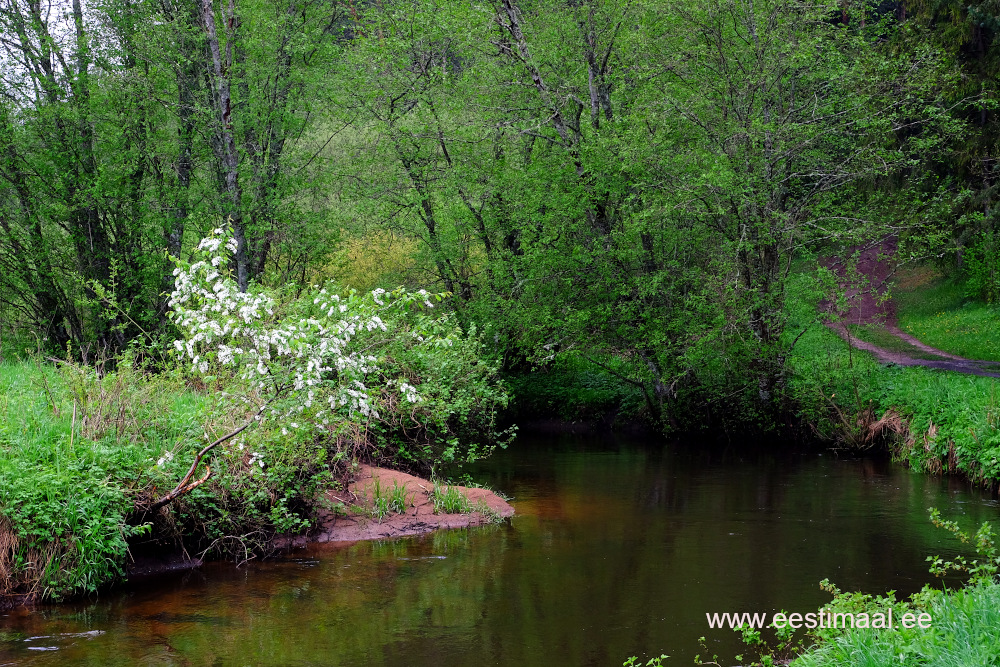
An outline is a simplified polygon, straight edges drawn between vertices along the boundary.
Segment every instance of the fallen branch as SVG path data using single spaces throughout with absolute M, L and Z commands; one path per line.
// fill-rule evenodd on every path
M 204 476 L 194 482 L 189 483 L 204 456 L 217 446 L 238 435 L 258 421 L 261 415 L 273 400 L 273 398 L 263 404 L 255 415 L 244 425 L 214 441 L 198 452 L 189 470 L 182 480 L 176 485 L 174 489 L 152 504 L 146 513 L 155 512 L 180 496 L 192 490 L 209 479 L 211 472 L 210 466 L 206 466 L 206 472 Z

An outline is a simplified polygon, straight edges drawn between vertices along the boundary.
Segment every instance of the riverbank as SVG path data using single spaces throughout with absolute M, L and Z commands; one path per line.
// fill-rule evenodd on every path
M 313 528 L 308 534 L 276 536 L 271 544 L 276 554 L 291 555 L 297 550 L 313 544 L 332 544 L 345 545 L 361 541 L 378 540 L 421 535 L 444 529 L 457 529 L 501 523 L 514 516 L 514 509 L 505 499 L 491 489 L 439 484 L 401 471 L 361 464 L 355 470 L 346 490 L 330 489 L 322 491 Z M 189 571 L 202 566 L 205 561 L 178 553 L 132 558 L 126 567 L 125 583 L 133 583 L 155 577 Z M 396 488 L 404 499 L 398 513 L 385 502 Z M 384 503 L 384 510 L 379 510 L 380 501 Z M 23 595 L 16 603 L 24 603 Z
M 262 558 L 304 541 L 373 539 L 501 520 L 513 512 L 504 501 L 487 490 L 447 487 L 401 473 L 359 465 L 367 456 L 405 466 L 395 459 L 391 431 L 379 431 L 380 442 L 367 442 L 363 431 L 297 428 L 295 421 L 270 420 L 247 429 L 258 412 L 251 403 L 244 408 L 218 386 L 209 386 L 180 371 L 145 372 L 127 355 L 113 369 L 42 360 L 0 363 L 0 606 L 90 594 L 119 581 L 198 567 L 202 560 Z M 404 488 L 401 512 L 375 512 L 375 495 L 363 485 L 378 477 L 385 489 Z M 197 453 L 213 440 L 225 441 L 201 459 Z M 410 452 L 409 466 L 418 467 L 426 452 Z M 451 493 L 448 507 L 435 501 L 435 493 Z
M 790 356 L 789 397 L 800 419 L 808 422 L 819 436 L 848 449 L 885 448 L 902 464 L 930 474 L 956 474 L 991 488 L 1000 483 L 1000 399 L 996 384 L 996 368 L 988 361 L 969 361 L 944 350 L 931 355 L 919 340 L 907 341 L 911 334 L 890 331 L 899 320 L 914 329 L 913 318 L 906 312 L 897 312 L 895 301 L 884 298 L 888 291 L 912 305 L 925 284 L 902 281 L 906 291 L 885 281 L 897 274 L 879 248 L 873 247 L 862 253 L 854 286 L 848 289 L 849 299 L 832 322 L 826 319 L 834 301 L 821 289 L 813 271 L 803 270 L 792 277 L 789 336 L 800 336 Z
M 319 505 L 315 530 L 308 535 L 278 537 L 276 544 L 281 548 L 303 547 L 310 543 L 342 543 L 419 535 L 442 529 L 463 528 L 501 522 L 514 515 L 514 507 L 490 489 L 441 484 L 400 471 L 361 464 L 346 491 L 328 490 L 323 493 L 324 502 Z M 392 495 L 402 500 L 398 507 L 392 506 Z

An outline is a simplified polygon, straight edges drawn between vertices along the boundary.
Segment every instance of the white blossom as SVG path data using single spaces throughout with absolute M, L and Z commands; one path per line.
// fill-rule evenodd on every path
M 216 229 L 198 244 L 198 260 L 189 265 L 179 262 L 174 272 L 174 289 L 168 298 L 173 320 L 185 337 L 172 343 L 174 348 L 198 373 L 209 374 L 213 363 L 234 367 L 239 375 L 264 390 L 274 385 L 291 386 L 298 402 L 284 416 L 310 408 L 317 402 L 333 412 L 345 408 L 349 414 L 377 420 L 381 390 L 392 386 L 409 404 L 421 401 L 418 388 L 403 380 L 381 379 L 379 359 L 367 349 L 369 332 L 380 331 L 408 339 L 412 345 L 452 346 L 451 337 L 426 336 L 406 328 L 392 331 L 396 321 L 387 314 L 417 300 L 431 308 L 431 295 L 425 289 L 411 294 L 401 289 L 390 293 L 383 289 L 345 299 L 324 287 L 314 287 L 302 302 L 303 317 L 279 319 L 274 316 L 276 303 L 265 292 L 240 292 L 228 271 L 228 254 L 236 251 L 236 242 L 225 229 Z M 281 416 L 283 409 L 270 412 L 273 419 Z M 292 429 L 300 428 L 298 422 L 290 422 Z

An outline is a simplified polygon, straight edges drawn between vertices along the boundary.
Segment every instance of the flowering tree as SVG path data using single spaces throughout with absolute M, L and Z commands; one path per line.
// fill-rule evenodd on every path
M 492 382 L 497 369 L 479 359 L 480 344 L 474 332 L 463 332 L 448 312 L 432 316 L 428 312 L 447 295 L 402 290 L 339 294 L 332 285 L 301 290 L 272 293 L 256 286 L 242 293 L 228 268 L 236 243 L 225 229 L 216 229 L 198 245 L 194 263 L 176 260 L 175 288 L 170 297 L 171 316 L 184 337 L 173 344 L 177 353 L 191 364 L 192 371 L 206 378 L 224 378 L 231 394 L 258 407 L 251 421 L 200 450 L 185 479 L 153 506 L 158 508 L 209 478 L 210 470 L 195 483 L 190 482 L 204 455 L 256 422 L 275 419 L 287 436 L 290 429 L 311 429 L 321 434 L 337 434 L 351 426 L 355 437 L 366 438 L 372 424 L 386 431 L 396 427 L 428 439 L 445 438 L 435 449 L 428 441 L 416 449 L 418 456 L 448 459 L 477 456 L 475 445 L 464 449 L 454 436 L 453 426 L 475 415 L 485 415 L 490 426 L 495 408 L 506 403 L 506 394 Z

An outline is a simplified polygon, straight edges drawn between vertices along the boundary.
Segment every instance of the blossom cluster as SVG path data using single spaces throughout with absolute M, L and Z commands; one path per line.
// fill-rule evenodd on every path
M 442 340 L 430 341 L 413 331 L 391 331 L 385 318 L 414 302 L 430 308 L 432 295 L 423 290 L 416 292 L 375 290 L 369 294 L 342 296 L 329 288 L 316 286 L 294 299 L 280 303 L 262 289 L 240 292 L 229 270 L 229 256 L 237 247 L 228 230 L 216 229 L 197 246 L 194 263 L 175 260 L 175 286 L 169 301 L 171 316 L 185 338 L 173 342 L 177 352 L 189 360 L 196 372 L 208 374 L 213 362 L 233 369 L 263 393 L 288 390 L 302 399 L 287 413 L 317 407 L 321 409 L 314 415 L 319 420 L 327 410 L 378 418 L 374 397 L 384 388 L 393 388 L 407 403 L 421 402 L 417 387 L 401 379 L 381 379 L 382 386 L 370 386 L 373 378 L 378 377 L 378 343 L 399 335 L 412 336 L 416 344 L 442 344 Z

